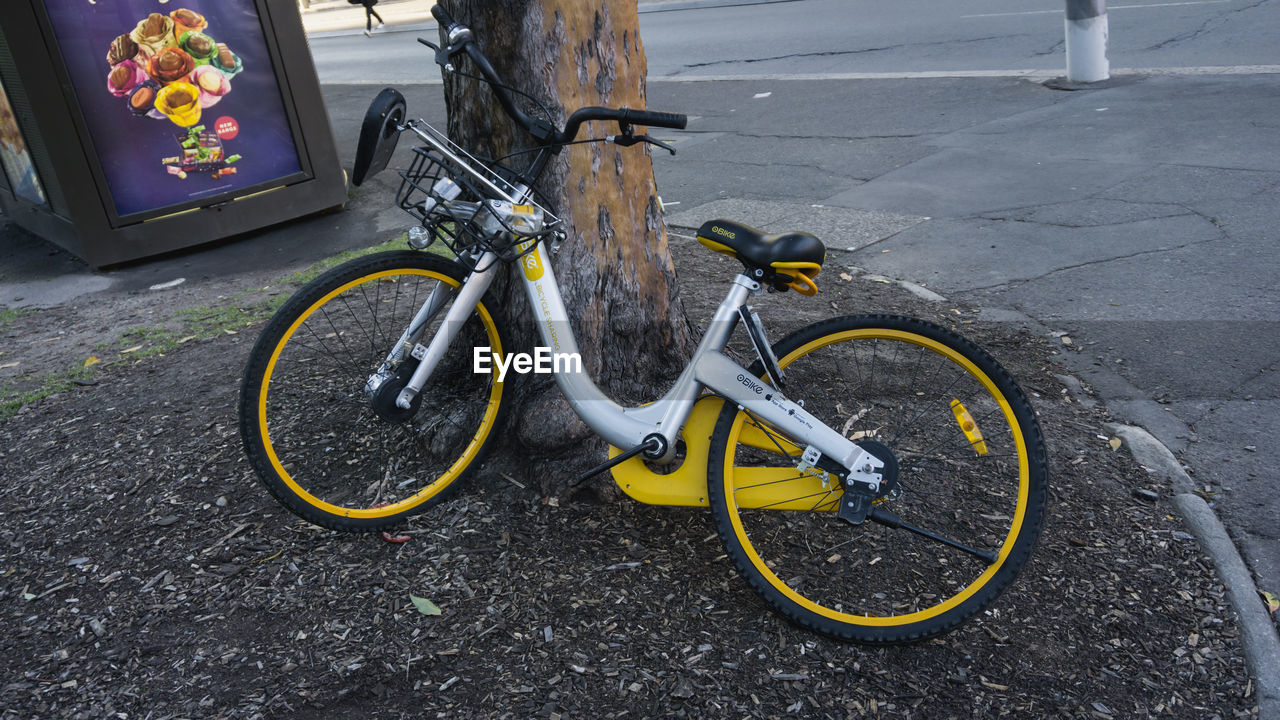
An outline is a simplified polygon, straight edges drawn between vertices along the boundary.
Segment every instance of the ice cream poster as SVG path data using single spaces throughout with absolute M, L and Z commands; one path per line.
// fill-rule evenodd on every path
M 83 0 L 44 0 L 58 44 L 118 214 L 122 217 L 190 204 L 244 188 L 257 187 L 302 171 L 254 0 L 116 0 L 94 3 Z

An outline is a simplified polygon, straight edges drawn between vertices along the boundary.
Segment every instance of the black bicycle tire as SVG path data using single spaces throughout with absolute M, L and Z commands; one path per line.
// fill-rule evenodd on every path
M 258 410 L 265 372 L 283 336 L 300 316 L 333 290 L 360 278 L 385 271 L 418 270 L 435 273 L 450 278 L 459 285 L 465 281 L 469 271 L 458 264 L 428 253 L 412 251 L 390 251 L 355 258 L 324 273 L 307 284 L 286 301 L 265 326 L 249 356 L 240 388 L 238 414 L 242 443 L 259 481 L 279 503 L 295 514 L 319 526 L 346 532 L 372 532 L 390 529 L 450 497 L 482 464 L 493 443 L 493 438 L 501 434 L 510 403 L 500 401 L 487 433 L 471 460 L 442 488 L 427 500 L 404 512 L 373 518 L 348 517 L 323 510 L 295 492 L 280 476 L 268 452 Z M 489 316 L 503 348 L 509 347 L 509 332 L 507 323 L 491 295 L 486 293 L 480 304 Z
M 1022 430 L 1029 466 L 1026 514 L 1012 548 L 998 571 L 969 598 L 938 616 L 910 624 L 882 626 L 850 624 L 814 612 L 785 597 L 751 561 L 733 525 L 724 479 L 724 466 L 731 428 L 740 409 L 728 402 L 718 418 L 712 435 L 708 464 L 708 490 L 715 528 L 732 562 L 754 592 L 786 618 L 802 627 L 836 639 L 871 645 L 890 645 L 916 642 L 951 631 L 984 609 L 1012 583 L 1031 555 L 1041 531 L 1047 510 L 1047 454 L 1042 433 L 1028 398 L 1008 372 L 988 352 L 954 332 L 920 319 L 890 315 L 862 315 L 834 318 L 816 323 L 794 332 L 774 345 L 775 356 L 782 358 L 811 343 L 845 331 L 888 329 L 915 334 L 945 345 L 971 361 L 994 382 L 1011 407 Z M 750 369 L 757 377 L 765 378 L 759 361 Z

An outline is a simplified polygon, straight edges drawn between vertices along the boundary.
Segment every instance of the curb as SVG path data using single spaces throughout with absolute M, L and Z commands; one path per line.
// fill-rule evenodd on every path
M 1280 640 L 1273 622 L 1257 598 L 1257 589 L 1248 569 L 1217 515 L 1201 497 L 1193 493 L 1194 484 L 1166 446 L 1145 430 L 1136 426 L 1109 424 L 1107 428 L 1123 439 L 1135 460 L 1159 477 L 1170 482 L 1174 490 L 1172 503 L 1212 562 L 1227 591 L 1228 597 L 1238 618 L 1246 661 L 1255 679 L 1260 720 L 1280 720 Z

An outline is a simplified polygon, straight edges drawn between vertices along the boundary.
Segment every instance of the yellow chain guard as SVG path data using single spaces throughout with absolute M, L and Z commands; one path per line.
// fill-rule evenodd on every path
M 615 483 L 632 499 L 649 505 L 708 507 L 707 482 L 707 467 L 711 435 L 723 405 L 723 398 L 705 395 L 697 401 L 683 430 L 685 456 L 682 463 L 669 474 L 655 473 L 637 456 L 611 469 Z M 837 482 L 830 480 L 824 486 L 822 478 L 801 474 L 792 463 L 776 467 L 733 467 L 736 502 L 740 508 L 765 508 L 780 510 L 835 510 L 836 500 L 842 493 Z M 774 439 L 757 429 L 749 426 L 742 429 L 737 441 L 760 448 L 778 451 Z M 784 442 L 784 451 L 797 458 L 804 449 Z M 624 451 L 610 445 L 609 458 L 615 457 Z M 779 461 L 787 462 L 779 451 Z

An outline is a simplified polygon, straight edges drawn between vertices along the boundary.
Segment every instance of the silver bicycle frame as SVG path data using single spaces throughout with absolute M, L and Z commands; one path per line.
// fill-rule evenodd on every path
M 555 380 L 574 411 L 590 428 L 613 446 L 626 449 L 642 445 L 650 435 L 661 435 L 672 454 L 682 428 L 704 386 L 772 426 L 798 444 L 811 446 L 849 470 L 869 464 L 879 468 L 879 461 L 722 353 L 734 326 L 738 310 L 761 286 L 743 274 L 736 278 L 689 363 L 671 389 L 660 400 L 639 408 L 624 408 L 606 396 L 584 371 L 556 371 Z M 555 353 L 579 354 L 578 348 L 554 273 L 541 244 L 521 258 L 525 286 L 543 343 Z M 399 399 L 407 406 L 422 387 L 492 281 L 501 263 L 489 252 L 477 262 L 484 271 L 473 273 L 458 291 L 442 325 L 426 349 L 424 356 Z
M 649 435 L 660 434 L 672 449 L 704 387 L 728 399 L 803 446 L 809 444 L 847 469 L 870 462 L 878 467 L 880 463 L 857 446 L 722 353 L 736 322 L 738 311 L 752 293 L 760 291 L 760 285 L 743 274 L 737 277 L 717 310 L 691 360 L 671 389 L 659 401 L 637 408 L 624 408 L 603 394 L 585 372 L 556 372 L 555 380 L 572 408 L 592 430 L 616 447 L 627 449 L 641 445 Z M 540 267 L 542 273 L 525 273 L 524 283 L 544 344 L 560 354 L 579 352 L 554 274 L 541 245 L 524 257 L 525 268 Z
M 863 477 L 884 464 L 721 353 L 734 327 L 740 306 L 745 304 L 750 294 L 760 292 L 760 285 L 744 275 L 737 276 L 685 370 L 661 400 L 639 408 L 624 408 L 606 396 L 584 371 L 556 371 L 555 380 L 573 410 L 592 430 L 612 445 L 624 449 L 637 448 L 655 433 L 665 439 L 666 461 L 673 457 L 680 432 L 704 386 L 766 422 L 798 444 L 807 446 Z M 474 263 L 481 271 L 472 273 L 456 294 L 443 322 L 423 352 L 418 366 L 396 402 L 407 410 L 494 279 L 500 262 L 492 252 L 487 252 Z M 555 353 L 580 355 L 556 279 L 543 244 L 537 244 L 520 258 L 526 292 L 537 319 L 542 342 Z M 467 155 L 451 143 L 410 124 L 406 127 L 486 185 L 486 189 L 514 204 L 534 202 L 526 186 L 499 187 L 474 170 L 460 155 Z M 438 311 L 437 298 L 427 300 Z

